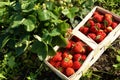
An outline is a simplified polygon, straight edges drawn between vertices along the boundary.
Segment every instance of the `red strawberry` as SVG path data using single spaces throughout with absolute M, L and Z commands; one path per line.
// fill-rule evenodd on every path
M 55 61 L 61 61 L 62 59 L 62 52 L 57 52 L 55 56 L 53 56 L 52 60 Z
M 55 66 L 56 63 L 54 63 L 56 62 L 51 59 L 53 58 L 49 59 L 49 63 L 53 66 Z
M 72 46 L 72 41 L 69 41 L 68 39 L 66 49 L 70 49 Z
M 72 60 L 68 58 L 64 58 L 61 63 L 61 65 L 63 68 L 72 67 L 73 65 L 73 61 Z
M 81 63 L 78 61 L 74 61 L 73 64 L 73 68 L 74 70 L 78 70 L 81 66 Z
M 73 41 L 73 43 L 74 45 L 74 42 L 77 42 L 81 40 L 77 37 L 75 36 L 73 36 L 71 40 Z
M 95 41 L 98 43 L 100 43 L 105 37 L 100 34 L 98 36 L 97 34 Z
M 106 18 L 112 19 L 112 15 L 108 13 L 106 13 L 105 15 L 105 19 Z
M 89 27 L 94 26 L 95 23 L 94 22 L 92 19 L 90 19 L 88 20 L 86 25 Z
M 103 35 L 101 36 L 106 37 L 106 32 L 105 34 L 104 30 L 100 30 L 102 29 L 98 30 L 97 35 Z
M 87 51 L 88 53 L 92 51 L 92 48 L 88 46 L 86 46 Z
M 84 59 L 85 61 L 87 56 L 86 55 L 82 55 L 81 59 L 84 61 Z
M 68 57 L 68 52 L 65 51 L 65 53 L 64 51 L 62 55 L 63 59 L 67 57 Z
M 76 53 L 75 55 L 74 53 L 73 60 L 76 61 L 80 61 L 82 55 L 78 53 Z
M 80 41 L 75 43 L 73 49 L 72 47 L 72 52 L 81 53 L 85 50 Z
M 96 34 L 94 33 L 89 33 L 87 36 L 94 40 L 95 40 L 96 36 Z
M 96 23 L 95 25 L 99 30 L 101 28 L 101 24 L 100 23 Z
M 117 22 L 112 22 L 111 26 L 113 29 L 119 24 Z
M 93 16 L 96 15 L 101 14 L 97 11 L 96 10 L 93 14 Z
M 87 34 L 89 30 L 89 28 L 84 26 L 85 27 L 80 27 L 79 32 L 80 30 L 83 34 Z
M 70 76 L 75 73 L 74 69 L 70 67 L 66 68 L 66 75 L 69 76 Z
M 103 21 L 103 17 L 105 16 L 98 14 L 94 15 L 93 14 L 93 19 L 97 22 L 102 22 Z
M 56 68 L 61 72 L 64 73 L 64 68 L 60 67 Z
M 95 33 L 99 30 L 98 27 L 94 26 L 92 26 L 91 28 L 90 26 L 90 31 L 91 33 Z
M 54 66 L 55 68 L 59 68 L 61 64 L 61 62 L 59 61 L 57 62 L 56 62 Z
M 104 26 L 110 26 L 112 23 L 112 19 L 111 18 L 109 19 L 110 18 L 105 18 L 104 21 Z

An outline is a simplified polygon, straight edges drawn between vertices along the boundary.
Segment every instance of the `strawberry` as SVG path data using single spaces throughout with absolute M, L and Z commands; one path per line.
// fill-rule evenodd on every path
M 51 59 L 53 58 L 49 59 L 49 63 L 53 66 L 55 66 L 56 63 L 54 63 L 56 62 Z
M 76 53 L 75 55 L 74 53 L 73 60 L 76 61 L 80 61 L 82 55 L 78 53 Z
M 64 58 L 61 63 L 61 65 L 63 68 L 72 67 L 73 65 L 73 61 L 72 60 L 68 58 Z
M 98 43 L 100 43 L 105 37 L 100 34 L 98 36 L 97 34 L 95 41 Z
M 74 45 L 75 42 L 81 41 L 80 40 L 78 37 L 74 36 L 73 36 L 71 40 L 72 40 Z
M 93 15 L 93 19 L 97 22 L 102 22 L 103 20 L 103 18 L 104 16 L 100 14 L 95 14 L 97 15 Z
M 96 34 L 94 33 L 89 33 L 87 36 L 94 40 L 95 40 L 96 36 Z
M 89 27 L 94 26 L 95 23 L 94 22 L 92 19 L 90 19 L 88 20 L 86 25 Z
M 106 29 L 108 33 L 112 31 L 113 30 L 111 26 L 107 26 L 109 27 L 106 27 Z
M 93 16 L 96 15 L 101 14 L 97 11 L 96 10 L 93 14 Z
M 62 56 L 63 60 L 64 58 L 68 57 L 68 52 L 64 51 L 66 52 L 63 52 Z
M 68 40 L 67 42 L 67 46 L 64 48 L 69 49 L 72 47 L 72 41 Z
M 110 18 L 105 18 L 103 22 L 104 22 L 104 26 L 110 26 L 112 23 L 112 19 L 111 18 L 109 19 Z
M 87 34 L 89 30 L 89 28 L 85 26 L 81 27 L 80 26 L 79 32 L 80 30 L 83 34 Z
M 73 66 L 72 66 L 74 70 L 78 70 L 81 66 L 81 63 L 78 61 L 74 61 L 73 64 Z
M 87 51 L 88 53 L 92 51 L 92 48 L 88 46 L 86 46 Z
M 112 15 L 108 13 L 106 13 L 105 16 L 105 18 L 112 19 Z
M 60 67 L 57 67 L 57 70 L 61 71 L 60 72 L 64 73 L 64 68 Z
M 101 23 L 96 23 L 95 25 L 99 30 L 101 27 Z
M 106 32 L 105 34 L 104 30 L 100 30 L 102 29 L 98 30 L 97 35 L 103 35 L 101 36 L 106 37 Z
M 74 69 L 70 67 L 66 68 L 66 75 L 69 76 L 70 76 L 75 73 Z
M 111 26 L 113 29 L 119 24 L 117 22 L 112 22 Z
M 57 52 L 55 56 L 53 56 L 52 60 L 55 61 L 61 61 L 62 59 L 62 52 Z
M 72 52 L 81 53 L 85 51 L 85 50 L 80 41 L 79 41 L 75 43 L 72 49 Z
M 90 26 L 90 31 L 91 33 L 95 33 L 99 30 L 98 27 L 94 26 L 92 26 L 91 28 Z
M 81 59 L 84 61 L 84 59 L 85 61 L 87 56 L 86 55 L 82 55 Z
M 61 64 L 61 62 L 59 61 L 57 62 L 56 62 L 54 66 L 55 68 L 59 68 Z

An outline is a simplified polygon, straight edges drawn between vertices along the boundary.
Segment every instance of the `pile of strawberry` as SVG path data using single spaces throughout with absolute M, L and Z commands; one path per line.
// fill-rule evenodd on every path
M 66 47 L 64 48 L 60 48 L 53 57 L 48 60 L 50 64 L 56 68 L 57 69 L 64 74 L 69 77 L 70 76 L 76 72 L 81 66 L 83 62 L 86 58 L 87 56 L 92 50 L 89 46 L 84 43 L 78 38 L 74 36 L 69 40 L 67 41 L 68 43 Z
M 94 15 L 88 20 L 84 26 L 80 27 L 79 31 L 80 31 L 88 37 L 94 40 L 95 42 L 100 43 L 109 33 L 110 32 L 118 25 L 118 22 L 114 20 L 114 17 L 110 14 L 109 13 L 103 14 L 99 13 L 101 12 L 96 11 L 92 14 Z

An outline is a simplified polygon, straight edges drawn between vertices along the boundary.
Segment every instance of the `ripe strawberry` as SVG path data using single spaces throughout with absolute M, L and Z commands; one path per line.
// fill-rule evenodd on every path
M 88 46 L 86 46 L 86 49 L 88 53 L 92 51 L 92 48 Z
M 75 55 L 74 53 L 73 60 L 76 61 L 80 61 L 82 55 L 78 53 L 76 53 Z
M 90 19 L 88 20 L 86 25 L 89 27 L 94 26 L 95 23 L 94 22 L 92 19 Z
M 79 41 L 75 43 L 72 49 L 72 52 L 81 53 L 85 51 L 83 50 L 85 50 L 80 41 Z
M 61 65 L 63 68 L 72 67 L 73 65 L 73 61 L 72 60 L 68 58 L 64 58 L 61 63 Z
M 103 20 L 103 18 L 104 16 L 100 14 L 95 14 L 97 15 L 93 15 L 93 19 L 97 22 L 102 22 Z
M 81 66 L 81 63 L 78 61 L 74 61 L 73 64 L 73 68 L 74 70 L 78 70 Z
M 111 26 L 113 29 L 119 24 L 117 22 L 112 22 Z
M 89 28 L 84 26 L 82 27 L 80 27 L 79 32 L 80 30 L 83 34 L 87 34 L 89 30 Z
M 64 51 L 66 52 L 63 52 L 62 56 L 63 60 L 64 58 L 68 57 L 68 52 Z
M 101 14 L 97 11 L 96 10 L 93 14 L 93 16 L 96 15 Z
M 100 34 L 98 36 L 97 34 L 95 41 L 98 43 L 100 43 L 105 37 Z
M 55 61 L 61 61 L 62 59 L 62 52 L 57 52 L 55 56 L 53 56 L 52 60 Z
M 74 45 L 75 42 L 81 41 L 80 40 L 78 37 L 74 36 L 73 36 L 71 40 L 72 40 Z
M 99 30 L 101 27 L 101 23 L 96 23 L 95 25 Z
M 112 18 L 108 19 L 110 18 L 105 18 L 104 21 L 104 26 L 110 26 L 112 23 Z
M 86 55 L 82 55 L 81 59 L 84 61 L 84 59 L 85 61 L 87 56 Z
M 74 69 L 70 67 L 66 68 L 66 75 L 69 76 L 70 76 L 75 73 Z
M 112 31 L 113 30 L 111 26 L 107 26 L 109 27 L 106 27 L 106 29 L 108 33 Z
M 106 18 L 112 19 L 112 15 L 108 13 L 106 13 L 105 15 L 105 19 Z
M 55 66 L 56 63 L 54 63 L 56 62 L 51 59 L 53 58 L 49 59 L 49 63 L 53 66 Z
M 64 73 L 64 68 L 60 67 L 58 67 L 57 70 L 58 70 L 63 73 Z
M 67 43 L 66 49 L 70 49 L 72 46 L 72 41 L 68 40 Z
M 57 62 L 56 62 L 54 66 L 55 68 L 59 68 L 61 64 L 61 62 L 59 61 Z
M 103 35 L 101 36 L 106 37 L 106 32 L 105 34 L 104 30 L 100 30 L 102 29 L 98 30 L 97 35 Z
M 93 27 L 90 27 L 90 32 L 92 33 L 96 33 L 99 29 L 99 28 L 95 26 L 91 26 Z
M 96 34 L 94 33 L 89 33 L 87 36 L 94 40 L 95 40 L 96 36 Z

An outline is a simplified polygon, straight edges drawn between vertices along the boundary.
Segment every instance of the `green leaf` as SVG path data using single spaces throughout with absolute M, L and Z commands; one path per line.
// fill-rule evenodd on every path
M 44 60 L 46 57 L 48 53 L 48 47 L 44 42 L 36 41 L 32 44 L 32 46 L 31 51 L 38 54 L 38 56 L 40 60 Z
M 57 46 L 64 47 L 67 45 L 66 39 L 61 35 L 53 37 L 52 44 L 54 46 L 59 45 Z
M 34 6 L 34 5 L 33 1 L 29 1 L 31 2 L 25 2 L 22 4 L 22 8 L 23 12 L 29 12 L 33 10 Z
M 2 35 L 2 37 L 0 37 L 0 48 L 2 49 L 7 43 L 10 39 L 9 36 L 5 35 Z
M 0 7 L 5 7 L 3 6 L 9 5 L 9 2 L 0 2 Z
M 116 64 L 115 64 L 112 66 L 116 69 L 120 69 L 120 63 Z
M 38 17 L 40 21 L 45 21 L 50 19 L 50 12 L 47 10 L 39 10 L 38 13 Z
M 60 31 L 59 33 L 58 29 L 53 29 L 49 35 L 53 37 L 54 36 L 60 35 Z
M 21 16 L 19 15 L 12 15 L 10 19 L 11 23 L 11 28 L 15 28 L 21 25 L 25 19 Z
M 62 10 L 62 13 L 65 15 L 69 14 L 71 12 L 66 8 Z
M 118 55 L 116 55 L 116 58 L 119 63 L 120 61 L 120 56 Z
M 13 69 L 15 64 L 17 64 L 15 62 L 15 58 L 16 57 L 12 56 L 8 58 L 8 66 L 12 69 Z
M 120 49 L 119 50 L 118 48 L 117 53 L 120 54 Z
M 6 79 L 6 78 L 1 72 L 0 75 L 0 79 Z
M 78 12 L 79 10 L 79 8 L 77 7 L 72 7 L 72 9 L 71 7 L 69 11 L 72 13 Z
M 52 56 L 56 54 L 56 53 L 52 46 L 50 45 L 48 45 L 48 55 Z
M 34 30 L 35 29 L 35 25 L 32 21 L 31 19 L 26 19 L 23 21 L 23 25 L 25 25 L 25 27 L 26 31 L 30 32 Z
M 58 31 L 60 31 L 60 33 L 65 34 L 69 27 L 70 27 L 68 23 L 63 22 L 59 24 Z

